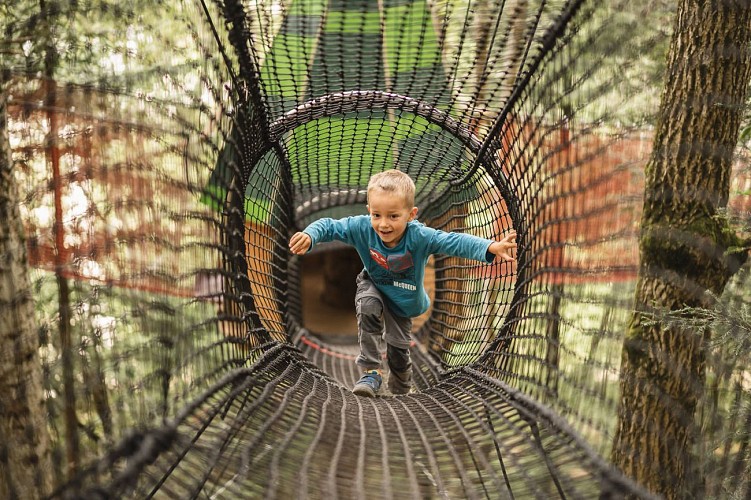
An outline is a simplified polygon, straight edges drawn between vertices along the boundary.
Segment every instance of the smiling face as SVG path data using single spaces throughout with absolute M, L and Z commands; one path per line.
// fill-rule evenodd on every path
M 385 246 L 389 248 L 394 248 L 401 240 L 405 232 L 408 223 L 416 217 L 418 209 L 417 207 L 411 207 L 406 202 L 404 196 L 394 192 L 388 192 L 381 190 L 374 190 L 369 195 L 369 203 L 367 207 L 371 218 L 371 225 L 381 239 Z

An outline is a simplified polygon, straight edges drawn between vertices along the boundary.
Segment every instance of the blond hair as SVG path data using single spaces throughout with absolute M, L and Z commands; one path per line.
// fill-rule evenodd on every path
M 414 207 L 415 189 L 415 185 L 413 180 L 405 173 L 395 169 L 391 169 L 375 174 L 370 178 L 367 189 L 368 199 L 374 190 L 401 195 L 404 199 L 406 206 L 410 207 Z

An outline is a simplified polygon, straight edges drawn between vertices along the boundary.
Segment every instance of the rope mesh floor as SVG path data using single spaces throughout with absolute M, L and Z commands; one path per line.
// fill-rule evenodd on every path
M 62 2 L 51 16 L 60 23 L 83 18 L 126 25 L 119 37 L 101 33 L 96 22 L 82 24 L 67 48 L 60 48 L 57 81 L 14 66 L 8 113 L 31 264 L 55 460 L 56 498 L 650 498 L 649 493 L 620 474 L 608 461 L 616 421 L 620 354 L 632 300 L 638 259 L 637 238 L 644 165 L 651 151 L 650 114 L 660 93 L 640 80 L 639 55 L 666 40 L 632 38 L 625 2 L 566 1 L 286 0 L 263 2 L 204 0 L 114 7 L 104 2 Z M 415 391 L 405 396 L 355 397 L 355 337 L 339 338 L 306 328 L 303 301 L 302 273 L 312 260 L 288 254 L 287 239 L 314 219 L 364 214 L 367 178 L 390 167 L 404 170 L 416 180 L 418 218 L 430 227 L 491 238 L 518 231 L 518 262 L 488 265 L 437 255 L 431 265 L 431 309 L 414 332 Z M 21 122 L 43 126 L 58 144 L 53 162 L 42 147 L 46 138 Z M 19 8 L 17 30 L 33 33 L 36 16 Z M 340 247 L 322 245 L 323 259 Z M 729 421 L 742 421 L 747 413 L 739 409 Z
M 640 491 L 595 456 L 553 413 L 522 394 L 474 369 L 465 369 L 427 391 L 403 397 L 359 398 L 302 359 L 291 347 L 276 344 L 251 368 L 240 368 L 227 374 L 194 404 L 179 414 L 173 424 L 131 437 L 100 466 L 120 470 L 104 490 L 84 490 L 89 497 L 117 495 L 183 497 L 277 497 L 414 498 L 435 497 L 452 498 L 590 498 L 596 496 L 614 498 Z

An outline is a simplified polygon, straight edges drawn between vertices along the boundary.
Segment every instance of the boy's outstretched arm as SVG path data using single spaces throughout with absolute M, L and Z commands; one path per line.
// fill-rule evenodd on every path
M 507 234 L 499 241 L 495 241 L 488 247 L 488 251 L 496 256 L 495 262 L 514 261 L 515 259 L 510 253 L 517 248 L 516 237 L 516 232 L 513 230 Z
M 307 234 L 303 232 L 297 232 L 290 238 L 289 245 L 290 251 L 294 254 L 299 255 L 303 255 L 310 249 L 311 243 L 311 237 Z

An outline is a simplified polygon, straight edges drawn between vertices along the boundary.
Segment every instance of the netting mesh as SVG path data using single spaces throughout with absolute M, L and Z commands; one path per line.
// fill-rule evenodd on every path
M 32 277 L 58 496 L 196 498 L 576 498 L 650 496 L 608 463 L 615 428 L 621 350 L 634 296 L 644 165 L 651 152 L 652 115 L 659 93 L 646 76 L 644 53 L 662 54 L 668 35 L 656 15 L 647 36 L 634 36 L 635 2 L 538 1 L 314 0 L 244 1 L 166 3 L 53 2 L 39 13 L 39 5 L 7 7 L 19 56 L 7 61 L 9 130 Z M 334 316 L 353 317 L 349 302 L 337 313 L 309 286 L 346 262 L 337 244 L 323 245 L 304 258 L 288 254 L 288 236 L 317 218 L 365 214 L 365 187 L 371 174 L 392 168 L 407 172 L 416 181 L 419 219 L 431 227 L 494 239 L 515 228 L 520 246 L 517 263 L 484 264 L 437 255 L 426 273 L 433 306 L 416 324 L 414 334 L 415 394 L 359 399 L 349 390 L 358 376 L 356 335 L 334 333 Z M 708 494 L 748 494 L 748 485 L 738 478 L 748 459 L 747 435 L 739 431 L 749 419 L 748 371 L 718 348 L 709 365 L 712 388 L 699 422 L 708 440 L 699 443 Z M 335 281 L 325 295 L 350 285 Z M 743 273 L 736 287 L 743 303 Z M 331 314 L 315 324 L 313 314 Z M 748 202 L 734 196 L 731 207 Z

